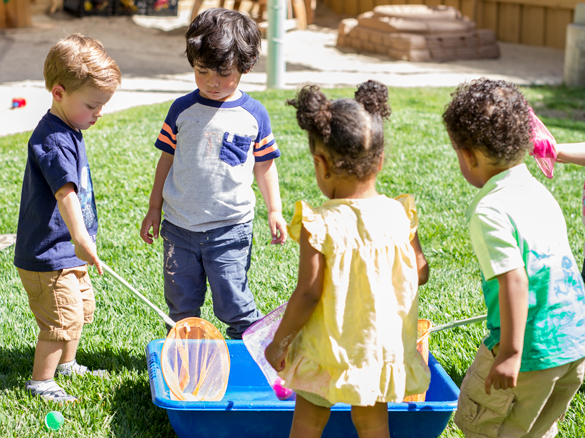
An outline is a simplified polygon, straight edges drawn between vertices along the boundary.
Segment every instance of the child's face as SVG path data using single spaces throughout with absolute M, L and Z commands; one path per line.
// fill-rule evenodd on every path
M 230 67 L 226 69 L 215 70 L 195 65 L 194 70 L 196 83 L 201 96 L 211 100 L 223 102 L 237 99 L 240 95 L 237 88 L 240 81 L 241 75 L 235 66 Z
M 104 105 L 110 100 L 115 91 L 100 90 L 90 86 L 84 87 L 71 93 L 66 92 L 62 87 L 57 85 L 53 89 L 53 93 L 54 99 L 58 102 L 57 115 L 72 128 L 78 130 L 85 130 L 94 125 L 101 116 Z

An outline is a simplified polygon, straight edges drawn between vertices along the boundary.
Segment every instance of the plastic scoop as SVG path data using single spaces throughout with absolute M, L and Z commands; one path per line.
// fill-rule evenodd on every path
M 294 391 L 283 386 L 285 382 L 279 377 L 274 369 L 268 362 L 265 357 L 265 352 L 266 348 L 274 338 L 274 335 L 282 319 L 287 303 L 285 303 L 268 314 L 263 318 L 259 320 L 252 325 L 243 333 L 242 338 L 245 345 L 254 360 L 260 368 L 276 395 L 281 400 L 294 400 L 296 397 Z
M 533 150 L 530 153 L 534 158 L 538 166 L 545 176 L 552 180 L 553 176 L 554 166 L 557 157 L 556 146 L 556 141 L 549 131 L 539 118 L 535 114 L 531 107 L 529 110 L 533 124 L 533 135 L 532 140 L 534 144 Z
M 224 397 L 227 387 L 230 369 L 230 355 L 225 340 L 215 326 L 203 319 L 194 317 L 182 319 L 176 323 L 156 306 L 104 263 L 100 262 L 104 270 L 111 275 L 159 315 L 165 323 L 172 327 L 168 334 L 163 346 L 161 357 L 161 366 L 164 379 L 173 395 L 177 400 L 186 401 L 219 401 Z

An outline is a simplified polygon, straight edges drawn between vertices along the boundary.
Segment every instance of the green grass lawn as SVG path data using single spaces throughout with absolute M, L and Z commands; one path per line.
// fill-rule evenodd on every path
M 147 342 L 167 335 L 160 318 L 112 279 L 90 270 L 98 304 L 94 323 L 85 327 L 78 352 L 79 363 L 111 371 L 108 379 L 85 377 L 56 379 L 68 392 L 81 398 L 77 404 L 61 407 L 26 395 L 23 384 L 31 375 L 37 327 L 13 263 L 14 247 L 0 251 L 0 436 L 5 437 L 175 437 L 164 410 L 152 405 L 144 350 Z M 450 89 L 390 89 L 393 112 L 387 131 L 386 162 L 377 182 L 379 191 L 390 196 L 411 192 L 416 196 L 420 219 L 419 236 L 431 268 L 430 281 L 420 289 L 420 316 L 438 324 L 485 313 L 478 268 L 465 227 L 464 211 L 477 190 L 464 181 L 441 121 L 442 110 L 449 100 Z M 98 252 L 101 258 L 163 310 L 162 241 L 148 247 L 139 237 L 140 224 L 148 206 L 148 199 L 159 154 L 153 144 L 169 107 L 169 103 L 135 108 L 102 117 L 99 123 L 84 134 L 95 187 L 99 219 Z M 284 99 L 293 97 L 294 91 L 274 91 L 251 94 L 264 103 L 271 115 L 274 133 L 282 153 L 278 167 L 285 219 L 291 219 L 295 200 L 303 199 L 316 206 L 325 201 L 316 184 L 305 135 L 297 126 L 293 108 L 285 106 Z M 298 248 L 292 241 L 281 247 L 271 246 L 263 200 L 257 191 L 254 246 L 250 283 L 260 310 L 267 312 L 287 301 L 296 284 Z M 559 142 L 584 141 L 585 92 L 575 89 L 541 87 L 524 89 L 525 95 Z M 16 232 L 22 176 L 26 159 L 26 145 L 30 133 L 0 137 L 0 200 L 0 234 Z M 566 215 L 571 246 L 580 264 L 585 231 L 581 221 L 581 195 L 585 172 L 575 165 L 557 165 L 554 180 L 545 179 L 530 156 L 526 161 L 532 173 L 552 191 Z M 483 323 L 433 334 L 429 348 L 457 384 L 461 382 L 486 329 Z M 585 394 L 582 388 L 575 398 L 558 436 L 569 438 L 585 435 Z M 51 410 L 59 408 L 67 419 L 61 430 L 51 435 L 44 429 L 43 418 Z M 225 334 L 225 327 L 214 317 L 209 298 L 202 313 Z M 330 97 L 352 97 L 354 89 L 326 91 Z M 442 437 L 462 436 L 451 421 Z

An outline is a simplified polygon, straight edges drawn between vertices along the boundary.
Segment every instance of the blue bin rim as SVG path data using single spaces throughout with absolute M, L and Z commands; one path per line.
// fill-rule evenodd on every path
M 160 366 L 160 356 L 165 339 L 159 339 L 148 342 L 145 351 L 147 360 L 152 402 L 156 406 L 167 410 L 184 411 L 214 411 L 247 410 L 294 411 L 295 401 L 279 401 L 278 399 L 265 401 L 255 401 L 242 405 L 235 406 L 233 401 L 228 400 L 216 401 L 200 401 L 196 402 L 172 400 L 164 395 L 169 391 L 163 378 Z M 457 407 L 457 402 L 459 395 L 459 390 L 457 386 L 431 353 L 429 353 L 429 366 L 432 375 L 440 378 L 442 384 L 447 386 L 446 390 L 454 395 L 451 400 L 439 401 L 388 403 L 388 410 L 395 412 L 406 411 L 410 412 L 417 411 L 453 412 Z M 339 403 L 331 407 L 331 411 L 351 411 L 351 405 Z M 233 344 L 243 344 L 242 340 L 227 340 L 228 348 Z

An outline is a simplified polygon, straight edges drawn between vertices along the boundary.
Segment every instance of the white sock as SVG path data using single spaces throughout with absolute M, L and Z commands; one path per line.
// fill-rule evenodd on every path
M 69 362 L 60 364 L 57 366 L 57 370 L 63 371 L 68 369 L 72 367 L 75 363 L 75 359 Z
M 42 386 L 49 383 L 53 381 L 55 379 L 49 379 L 42 381 L 31 380 L 29 381 L 29 385 L 33 387 L 37 387 Z

